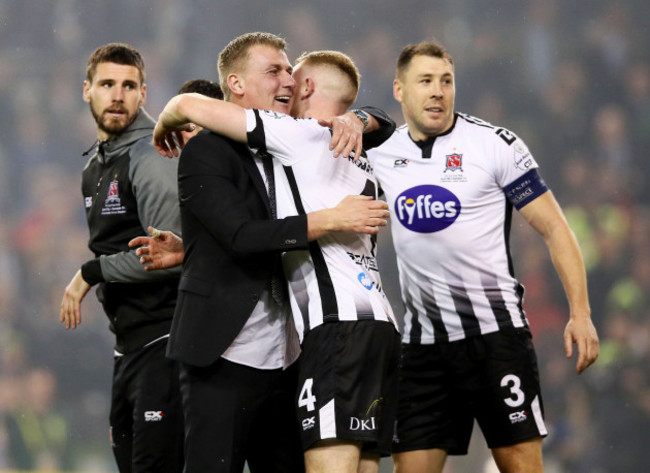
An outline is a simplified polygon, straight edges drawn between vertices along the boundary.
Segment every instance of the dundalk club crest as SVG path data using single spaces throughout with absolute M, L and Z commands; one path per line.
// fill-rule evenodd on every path
M 450 171 L 454 172 L 459 170 L 463 173 L 462 164 L 462 154 L 453 154 L 446 156 L 446 166 L 444 172 Z
M 106 203 L 115 203 L 119 204 L 120 202 L 119 194 L 118 189 L 118 183 L 117 179 L 115 179 L 109 183 L 109 187 L 106 200 Z
M 107 192 L 107 196 L 105 200 L 104 205 L 101 211 L 101 215 L 113 215 L 124 214 L 126 213 L 126 209 L 121 203 L 119 195 L 119 183 L 117 179 L 117 175 L 115 175 L 114 179 L 109 183 L 109 187 Z

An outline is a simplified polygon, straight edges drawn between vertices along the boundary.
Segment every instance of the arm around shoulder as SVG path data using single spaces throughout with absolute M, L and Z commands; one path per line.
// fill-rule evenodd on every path
M 240 142 L 246 142 L 246 122 L 245 109 L 238 105 L 223 100 L 215 99 L 196 93 L 180 94 L 171 99 L 165 107 L 160 115 L 156 128 L 154 139 L 171 131 L 176 130 L 183 125 L 190 122 L 209 130 L 223 135 Z

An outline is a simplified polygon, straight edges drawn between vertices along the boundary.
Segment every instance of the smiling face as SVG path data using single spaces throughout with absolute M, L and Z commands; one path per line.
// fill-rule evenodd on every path
M 454 67 L 447 59 L 423 55 L 416 55 L 411 60 L 409 66 L 394 80 L 394 95 L 397 101 L 402 104 L 402 111 L 412 138 L 417 141 L 421 141 L 433 136 L 439 135 L 450 129 L 453 123 L 455 96 Z
M 137 116 L 140 106 L 144 104 L 146 99 L 146 85 L 141 83 L 141 76 L 138 67 L 108 62 L 98 64 L 92 81 L 84 80 L 84 90 L 83 94 L 84 100 L 90 104 L 91 112 L 96 122 L 98 137 L 102 141 L 120 135 L 134 121 Z
M 265 45 L 254 45 L 248 50 L 246 62 L 241 72 L 231 74 L 227 80 L 232 94 L 232 101 L 244 107 L 271 110 L 287 114 L 291 112 L 295 83 L 292 77 L 292 67 L 284 51 Z

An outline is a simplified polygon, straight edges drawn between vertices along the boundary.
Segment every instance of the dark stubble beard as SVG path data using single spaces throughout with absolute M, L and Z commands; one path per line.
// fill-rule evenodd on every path
M 133 123 L 137 116 L 137 113 L 130 116 L 126 114 L 126 110 L 122 107 L 119 111 L 125 112 L 124 119 L 118 121 L 105 118 L 108 108 L 101 112 L 96 111 L 91 100 L 90 103 L 90 109 L 98 128 L 108 134 L 112 139 L 120 135 Z

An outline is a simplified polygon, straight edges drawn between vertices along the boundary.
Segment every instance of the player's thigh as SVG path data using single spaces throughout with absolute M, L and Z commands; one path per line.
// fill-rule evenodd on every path
M 181 472 L 183 467 L 183 442 L 184 438 L 182 404 L 179 383 L 179 364 L 165 357 L 166 343 L 159 342 L 154 346 L 146 347 L 133 367 L 137 372 L 134 376 L 132 396 L 134 400 L 133 419 L 133 472 Z
M 352 442 L 335 439 L 330 439 L 316 442 L 309 450 L 305 451 L 305 463 L 307 473 L 326 473 L 330 472 L 345 473 L 357 473 L 360 460 L 361 448 L 359 442 Z
M 383 441 L 387 455 L 390 448 L 396 399 L 396 383 L 399 358 L 399 337 L 392 324 L 386 322 L 365 321 L 361 322 L 342 322 L 325 324 L 310 332 L 304 340 L 300 364 L 297 405 L 298 418 L 304 448 L 308 449 L 317 442 L 333 438 L 362 443 L 366 447 L 379 446 Z M 393 376 L 392 382 L 386 382 Z
M 495 461 L 501 473 L 543 473 L 542 446 L 542 438 L 536 438 L 530 440 L 524 441 L 514 445 L 492 449 L 492 453 Z
M 393 454 L 394 473 L 441 473 L 445 464 L 447 457 L 447 451 L 440 449 L 427 449 L 425 450 L 416 450 Z
M 474 381 L 476 385 L 474 402 L 477 407 L 475 415 L 490 449 L 512 445 L 547 435 L 547 431 L 543 417 L 543 406 L 536 358 L 529 331 L 525 330 L 510 330 L 482 337 L 484 353 L 479 353 L 483 365 Z
M 424 345 L 404 344 L 402 349 L 396 429 L 393 445 L 393 454 L 415 451 L 443 450 L 451 454 L 466 454 L 473 426 L 473 416 L 466 399 L 457 388 L 459 376 L 454 368 L 449 366 L 448 359 L 460 357 L 456 352 L 463 351 L 465 346 L 464 341 L 444 344 Z M 419 458 L 421 454 L 403 456 L 408 459 Z

